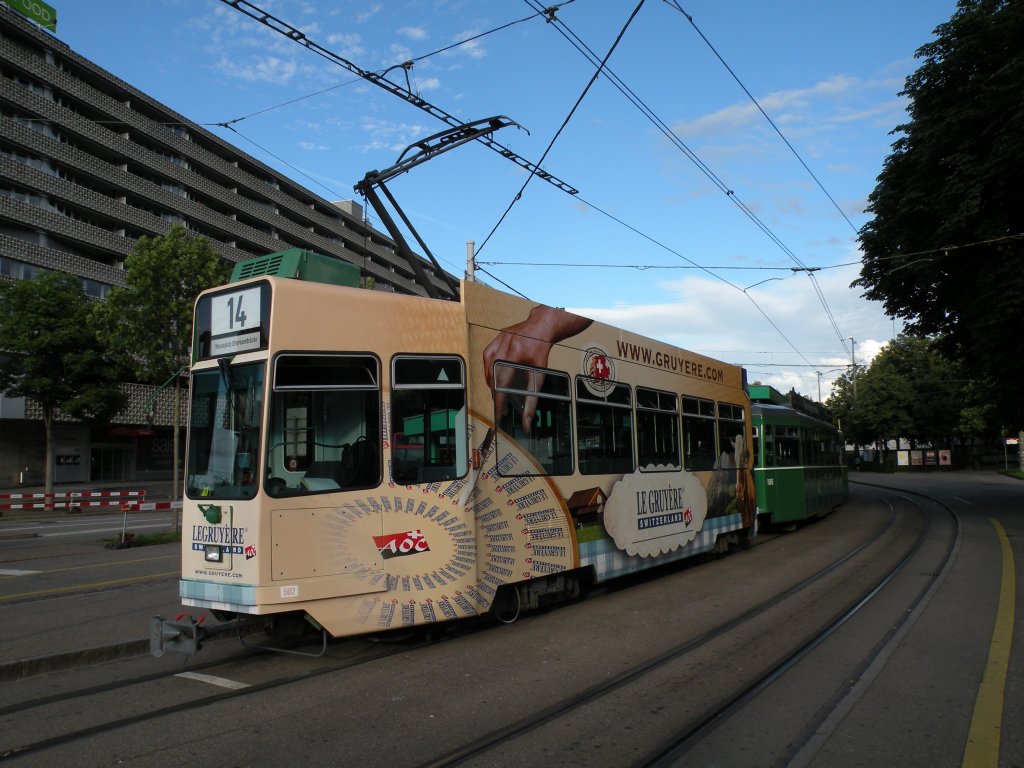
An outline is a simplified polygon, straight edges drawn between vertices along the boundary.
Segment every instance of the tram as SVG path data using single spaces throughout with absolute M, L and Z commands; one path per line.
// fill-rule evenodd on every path
M 847 466 L 844 457 L 845 445 L 842 434 L 830 421 L 824 408 L 792 391 L 786 396 L 769 386 L 751 384 L 748 388 L 751 405 L 754 451 L 754 475 L 759 519 L 771 524 L 788 525 L 827 513 L 846 500 L 848 493 Z
M 750 411 L 744 369 L 466 281 L 456 302 L 358 288 L 358 269 L 305 251 L 301 261 L 317 268 L 274 272 L 275 254 L 245 262 L 249 276 L 203 293 L 196 301 L 179 594 L 185 607 L 209 610 L 222 621 L 306 622 L 337 638 L 492 613 L 502 616 L 577 592 L 584 585 L 741 543 L 755 528 Z M 154 618 L 153 650 L 193 651 L 201 638 L 192 617 L 174 622 Z

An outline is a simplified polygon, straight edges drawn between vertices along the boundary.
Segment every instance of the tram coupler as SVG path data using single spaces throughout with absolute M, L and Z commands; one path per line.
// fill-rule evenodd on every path
M 188 656 L 194 655 L 201 649 L 203 641 L 228 632 L 236 633 L 239 637 L 255 628 L 265 626 L 267 621 L 266 616 L 248 616 L 210 625 L 203 625 L 206 615 L 201 615 L 198 619 L 186 613 L 182 613 L 173 620 L 164 619 L 161 615 L 152 617 L 150 623 L 150 653 L 157 658 L 169 651 Z
M 201 626 L 202 616 L 198 621 L 188 614 L 186 619 L 182 615 L 172 621 L 159 616 L 152 617 L 150 623 L 150 654 L 156 657 L 161 657 L 165 652 L 170 651 L 188 656 L 196 654 L 201 646 L 201 642 L 206 636 L 205 629 Z

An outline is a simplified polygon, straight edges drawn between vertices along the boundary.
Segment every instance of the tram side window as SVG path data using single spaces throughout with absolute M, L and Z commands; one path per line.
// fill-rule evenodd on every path
M 413 484 L 456 479 L 468 472 L 468 450 L 464 364 L 460 358 L 452 356 L 399 356 L 392 361 L 391 427 L 392 478 L 398 483 Z
M 825 438 L 821 431 L 816 428 L 805 428 L 802 433 L 804 464 L 811 466 L 819 466 L 823 464 L 825 455 L 824 442 Z
M 379 362 L 372 356 L 348 355 L 282 354 L 275 359 L 271 409 L 271 424 L 267 442 L 266 489 L 271 496 L 291 496 L 375 486 L 380 482 L 380 407 Z
M 680 435 L 677 394 L 638 387 L 636 391 L 636 411 L 638 463 L 641 471 L 664 470 L 678 470 L 681 465 Z
M 719 467 L 744 467 L 749 466 L 750 458 L 746 448 L 745 433 L 744 410 L 742 406 L 725 403 L 718 403 L 718 416 L 719 444 L 722 455 L 719 462 Z
M 800 466 L 801 462 L 800 455 L 800 431 L 798 427 L 790 426 L 774 425 L 775 447 L 775 465 L 781 467 Z
M 710 470 L 714 468 L 716 459 L 715 428 L 715 407 L 713 401 L 683 396 L 683 435 L 684 465 L 685 469 L 691 471 Z
M 497 436 L 496 455 L 503 455 L 501 441 L 505 435 L 532 456 L 537 466 L 529 462 L 520 462 L 514 465 L 498 465 L 500 476 L 545 475 L 567 475 L 573 472 L 570 382 L 568 374 L 556 371 L 497 362 L 494 369 L 495 395 L 495 421 L 502 431 Z
M 576 380 L 577 449 L 580 473 L 585 474 L 624 474 L 633 472 L 632 392 L 628 385 L 579 376 Z

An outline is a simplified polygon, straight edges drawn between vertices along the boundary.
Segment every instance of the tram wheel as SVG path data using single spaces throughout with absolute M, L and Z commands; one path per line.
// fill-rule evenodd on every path
M 505 585 L 498 589 L 491 607 L 490 614 L 499 622 L 505 624 L 514 623 L 522 613 L 522 600 L 518 587 L 514 585 Z

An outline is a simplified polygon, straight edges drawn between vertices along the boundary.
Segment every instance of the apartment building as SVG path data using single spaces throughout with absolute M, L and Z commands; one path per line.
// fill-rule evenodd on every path
M 0 280 L 29 279 L 42 270 L 57 270 L 78 276 L 88 294 L 101 300 L 112 287 L 124 283 L 123 263 L 138 238 L 165 234 L 175 223 L 208 240 L 226 262 L 233 263 L 290 248 L 312 250 L 359 266 L 365 284 L 372 288 L 426 296 L 427 292 L 390 237 L 368 225 L 358 202 L 325 200 L 82 57 L 52 35 L 0 3 Z M 110 425 L 99 429 L 63 420 L 57 427 L 56 482 L 107 482 L 171 477 L 172 389 L 125 384 L 132 404 Z M 31 401 L 0 395 L 0 488 L 41 482 L 44 459 L 41 415 Z M 427 279 L 443 290 L 446 279 L 429 261 L 419 264 Z M 152 403 L 156 416 L 151 426 L 146 414 Z

